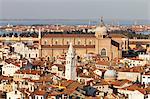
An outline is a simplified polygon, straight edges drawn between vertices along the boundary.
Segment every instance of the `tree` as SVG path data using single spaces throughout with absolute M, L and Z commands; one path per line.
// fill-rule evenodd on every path
M 139 84 L 140 83 L 139 80 L 138 75 L 135 83 Z
M 6 37 L 6 36 L 5 32 L 2 37 Z
M 18 37 L 18 34 L 16 33 L 15 32 L 14 37 Z

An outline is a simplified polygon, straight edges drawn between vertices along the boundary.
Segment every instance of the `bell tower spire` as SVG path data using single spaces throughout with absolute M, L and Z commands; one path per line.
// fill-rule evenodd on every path
M 40 27 L 38 33 L 39 45 L 39 57 L 42 57 L 42 53 L 41 42 L 41 31 Z
M 41 29 L 39 27 L 38 34 L 38 38 L 41 39 Z
M 65 78 L 68 80 L 76 80 L 77 79 L 76 66 L 76 56 L 75 58 L 76 54 L 72 44 L 71 42 L 67 53 L 66 60 L 65 73 Z

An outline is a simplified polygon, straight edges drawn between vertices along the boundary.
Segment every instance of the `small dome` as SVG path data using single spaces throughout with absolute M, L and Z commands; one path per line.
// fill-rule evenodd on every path
M 116 71 L 114 70 L 107 70 L 104 74 L 104 79 L 109 79 L 107 80 L 111 79 L 109 80 L 116 79 L 117 75 Z
M 94 73 L 100 76 L 102 76 L 102 71 L 98 70 L 95 70 Z

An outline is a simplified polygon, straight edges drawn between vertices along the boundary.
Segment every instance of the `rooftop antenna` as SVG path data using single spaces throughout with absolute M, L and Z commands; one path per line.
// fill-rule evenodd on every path
M 137 21 L 135 19 L 134 24 L 135 25 L 137 25 Z
M 120 25 L 120 23 L 118 19 L 117 23 L 119 27 Z
M 58 25 L 57 23 L 56 28 L 58 31 Z

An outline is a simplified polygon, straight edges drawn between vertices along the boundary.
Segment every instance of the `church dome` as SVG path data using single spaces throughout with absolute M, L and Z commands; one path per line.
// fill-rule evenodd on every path
M 97 28 L 96 26 L 95 33 L 99 33 L 99 35 L 107 35 L 107 30 L 106 26 L 98 26 Z
M 95 31 L 95 36 L 98 36 L 96 37 L 107 35 L 107 28 L 104 23 L 102 17 L 100 23 L 96 28 Z
M 104 74 L 104 79 L 113 80 L 111 79 L 116 79 L 117 75 L 116 71 L 114 70 L 107 70 Z

